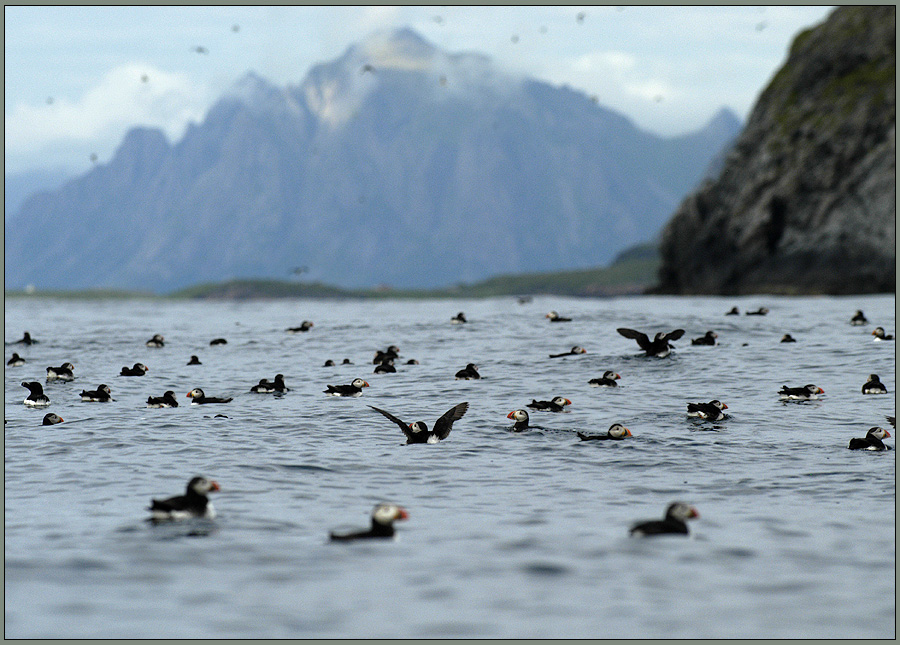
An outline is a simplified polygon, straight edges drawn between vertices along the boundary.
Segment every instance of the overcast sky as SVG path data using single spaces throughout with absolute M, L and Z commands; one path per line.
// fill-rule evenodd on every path
M 128 129 L 141 124 L 163 128 L 171 142 L 177 141 L 190 121 L 200 122 L 211 105 L 239 78 L 251 70 L 279 85 L 300 83 L 312 65 L 337 58 L 351 45 L 379 29 L 410 27 L 445 52 L 474 51 L 489 55 L 498 68 L 577 89 L 633 120 L 639 127 L 668 137 L 700 128 L 724 105 L 745 120 L 761 90 L 785 60 L 790 42 L 799 31 L 822 22 L 833 8 L 829 6 L 626 6 L 447 7 L 129 6 L 5 6 L 5 151 L 6 173 L 61 166 L 78 173 L 88 169 L 92 153 L 102 162 L 108 160 Z

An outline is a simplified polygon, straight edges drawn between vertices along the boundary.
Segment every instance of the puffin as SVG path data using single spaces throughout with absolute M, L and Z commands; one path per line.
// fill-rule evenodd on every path
M 8 362 L 7 361 L 7 366 L 12 367 L 16 367 L 24 365 L 26 363 L 25 359 L 21 357 L 15 351 L 12 356 Z
M 274 384 L 269 382 L 267 378 L 262 378 L 264 379 L 260 379 L 257 385 L 251 386 L 250 392 L 257 393 L 274 393 L 275 391 Z
M 350 360 L 349 358 L 344 358 L 341 364 L 344 365 L 351 365 L 353 364 Z M 411 364 L 411 362 L 407 363 L 410 364 Z
M 307 332 L 315 325 L 312 321 L 304 320 L 299 327 L 291 327 L 286 329 L 287 332 L 292 333 L 298 333 Z
M 511 429 L 514 432 L 521 432 L 529 429 L 529 416 L 527 411 L 522 409 L 518 409 L 510 412 L 506 417 L 515 421 L 515 423 Z
M 456 380 L 471 380 L 480 379 L 481 377 L 478 371 L 478 366 L 469 362 L 465 368 L 456 372 L 455 377 Z
M 122 376 L 144 376 L 147 371 L 149 371 L 149 367 L 141 363 L 135 363 L 132 368 L 128 368 L 128 367 L 124 365 L 119 375 Z
M 728 311 L 725 315 L 739 315 L 739 311 L 738 307 L 734 306 L 732 309 Z
M 335 362 L 331 359 L 328 359 L 324 362 L 323 367 L 333 367 L 335 366 Z
M 813 384 L 808 384 L 802 387 L 789 388 L 785 384 L 779 392 L 780 400 L 813 400 L 818 399 L 818 394 L 824 393 L 823 389 Z
M 592 440 L 621 440 L 633 436 L 630 430 L 619 423 L 614 423 L 609 428 L 606 434 L 600 435 L 587 435 L 581 432 L 577 432 L 577 436 L 583 441 Z
M 29 389 L 30 393 L 23 401 L 24 405 L 31 407 L 46 407 L 50 405 L 51 401 L 43 392 L 42 386 L 39 382 L 34 381 L 30 382 L 22 382 L 21 385 Z
M 25 331 L 23 336 L 24 337 L 20 339 L 9 344 L 22 344 L 29 345 L 36 344 L 40 341 L 33 339 L 28 331 Z
M 232 397 L 225 398 L 211 397 L 206 397 L 202 389 L 198 388 L 195 388 L 188 392 L 186 396 L 192 399 L 191 405 L 218 403 L 227 403 L 233 400 Z
M 429 430 L 426 424 L 421 421 L 408 424 L 386 411 L 374 406 L 367 406 L 381 414 L 399 426 L 407 438 L 406 444 L 422 443 L 433 444 L 446 439 L 452 428 L 453 423 L 464 416 L 468 408 L 468 402 L 463 402 L 456 405 L 443 414 L 434 424 L 433 430 Z
M 185 365 L 200 365 L 202 364 L 199 359 L 196 355 L 191 355 L 189 362 Z
M 716 345 L 717 334 L 711 330 L 706 332 L 704 336 L 692 339 L 691 344 L 694 345 L 705 345 L 712 346 Z
M 377 374 L 386 373 L 396 373 L 396 369 L 393 364 L 393 359 L 388 359 L 375 367 L 373 373 Z
M 854 316 L 850 320 L 850 324 L 854 326 L 859 326 L 864 325 L 868 323 L 867 319 L 861 310 L 857 310 Z
M 156 334 L 144 344 L 148 347 L 158 348 L 164 346 L 164 338 L 161 334 Z
M 723 410 L 729 407 L 718 400 L 713 400 L 707 403 L 687 403 L 687 415 L 691 417 L 696 417 L 713 421 L 718 421 L 725 418 Z
M 848 448 L 851 450 L 863 450 L 878 451 L 891 450 L 890 446 L 885 445 L 882 440 L 891 436 L 886 429 L 877 426 L 869 429 L 865 438 L 852 438 L 849 443 Z
M 47 413 L 43 418 L 42 425 L 45 426 L 53 425 L 61 423 L 65 420 L 58 415 L 54 413 Z
M 464 312 L 460 311 L 456 316 L 451 318 L 451 324 L 461 324 L 467 322 Z
M 351 541 L 359 539 L 380 538 L 391 538 L 396 533 L 392 522 L 409 518 L 408 512 L 403 508 L 394 504 L 386 503 L 380 503 L 374 507 L 371 516 L 371 529 L 345 533 L 330 532 L 330 541 Z
M 399 356 L 399 348 L 395 345 L 390 345 L 385 351 L 377 350 L 373 359 L 372 363 L 377 365 L 389 359 L 397 359 Z
M 369 384 L 361 378 L 357 378 L 347 385 L 339 385 L 335 386 L 331 385 L 326 385 L 327 389 L 323 392 L 330 396 L 341 396 L 345 397 L 352 396 L 359 397 L 362 393 L 362 388 L 369 387 Z
M 552 322 L 569 322 L 573 319 L 569 318 L 560 316 L 556 311 L 551 311 L 544 316 Z
M 681 502 L 675 502 L 668 505 L 664 520 L 653 520 L 641 522 L 632 526 L 629 533 L 632 536 L 640 537 L 672 534 L 689 535 L 686 520 L 699 517 L 699 513 L 694 506 Z
M 178 407 L 178 402 L 173 391 L 166 391 L 162 397 L 148 397 L 147 404 L 147 408 L 173 408 Z
M 560 412 L 564 411 L 566 406 L 571 405 L 571 401 L 563 396 L 558 396 L 549 401 L 544 400 L 540 401 L 533 399 L 531 403 L 527 404 L 526 407 L 537 410 L 553 412 Z
M 276 393 L 283 393 L 291 390 L 287 387 L 285 383 L 283 374 L 280 373 L 275 375 L 274 380 L 272 383 Z
M 569 351 L 557 354 L 552 354 L 548 356 L 551 358 L 556 358 L 565 356 L 583 354 L 587 353 L 583 347 L 577 346 L 573 346 Z
M 646 355 L 663 358 L 669 355 L 670 351 L 673 347 L 669 342 L 681 338 L 686 331 L 682 329 L 676 329 L 667 333 L 657 332 L 652 342 L 646 334 L 629 328 L 618 328 L 616 331 L 624 337 L 636 340 L 641 349 L 645 351 Z
M 150 521 L 157 522 L 200 517 L 211 519 L 215 517 L 215 511 L 207 496 L 208 493 L 221 490 L 218 483 L 207 478 L 198 476 L 191 479 L 187 485 L 185 494 L 172 497 L 163 500 L 151 499 L 151 506 L 147 508 L 151 513 Z
M 209 344 L 210 346 L 221 345 L 227 344 L 227 340 L 224 338 L 216 338 L 212 340 L 211 340 Z
M 107 384 L 101 384 L 97 386 L 96 390 L 92 391 L 83 390 L 80 395 L 83 402 L 108 402 L 112 400 L 111 394 L 111 390 Z
M 63 381 L 70 381 L 74 380 L 74 365 L 68 361 L 57 367 L 46 367 L 47 377 L 47 381 L 56 379 Z
M 769 309 L 765 307 L 761 307 L 754 311 L 749 311 L 745 312 L 747 316 L 748 315 L 759 315 L 763 316 L 769 313 Z
M 620 379 L 621 377 L 617 372 L 607 370 L 601 377 L 592 379 L 587 383 L 594 387 L 617 387 L 616 380 Z
M 861 387 L 862 394 L 886 394 L 887 390 L 883 383 L 880 380 L 878 374 L 870 374 L 866 383 Z
M 886 334 L 884 328 L 879 326 L 874 329 L 871 335 L 875 336 L 874 341 L 890 341 L 894 340 L 894 336 L 890 334 Z
M 796 342 L 796 338 L 795 340 L 789 333 L 785 333 L 779 342 L 784 343 L 791 343 Z

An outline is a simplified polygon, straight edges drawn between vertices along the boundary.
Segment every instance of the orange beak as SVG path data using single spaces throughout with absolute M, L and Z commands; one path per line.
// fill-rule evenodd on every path
M 571 405 L 572 402 L 568 399 L 565 399 L 567 405 Z
M 618 373 L 615 375 L 615 379 L 621 379 L 621 377 Z
M 728 405 L 723 403 L 723 408 L 721 409 L 728 409 Z
M 821 387 L 817 388 L 817 393 L 824 393 L 824 391 Z
M 369 384 L 368 383 L 364 381 L 363 386 L 364 387 L 369 387 Z
M 891 434 L 886 429 L 884 430 L 885 436 L 886 437 L 891 437 Z
M 217 482 L 213 481 L 210 482 L 211 486 L 210 490 L 213 491 L 217 491 L 221 490 Z
M 630 430 L 631 429 L 625 428 L 626 436 L 633 436 Z
M 407 511 L 403 508 L 399 508 L 398 511 L 398 515 L 397 519 L 404 520 L 408 519 L 409 516 Z
M 697 508 L 691 507 L 691 513 L 689 517 L 700 517 L 700 513 L 695 509 Z
M 506 417 L 512 419 L 515 413 L 515 411 L 511 411 Z

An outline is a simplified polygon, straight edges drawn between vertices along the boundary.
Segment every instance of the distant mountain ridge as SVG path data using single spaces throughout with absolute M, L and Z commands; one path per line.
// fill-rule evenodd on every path
M 6 288 L 34 285 L 40 289 L 124 288 L 169 291 L 194 284 L 240 278 L 286 278 L 295 267 L 309 267 L 307 278 L 352 289 L 387 284 L 401 288 L 431 288 L 503 274 L 578 269 L 606 265 L 620 250 L 654 237 L 679 201 L 699 182 L 711 160 L 737 135 L 741 123 L 727 110 L 720 111 L 707 127 L 691 135 L 667 139 L 639 130 L 626 118 L 591 101 L 581 92 L 499 72 L 480 54 L 444 54 L 409 29 L 377 33 L 333 61 L 314 66 L 298 86 L 278 87 L 249 72 L 173 145 L 157 128 L 132 128 L 112 159 L 57 189 L 27 199 L 17 217 L 6 219 Z

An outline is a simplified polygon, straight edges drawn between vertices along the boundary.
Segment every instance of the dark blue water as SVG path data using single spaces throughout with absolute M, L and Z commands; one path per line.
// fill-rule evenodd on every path
M 885 421 L 895 411 L 895 347 L 869 335 L 877 324 L 896 334 L 893 296 L 836 298 L 670 298 L 564 299 L 385 302 L 286 301 L 257 303 L 6 300 L 5 339 L 12 342 L 28 330 L 41 344 L 8 347 L 28 360 L 5 375 L 6 637 L 24 637 L 608 637 L 893 638 L 895 634 L 895 454 L 848 451 L 848 440 Z M 178 494 L 195 473 L 218 480 L 217 518 L 156 527 L 144 522 L 150 498 Z M 398 502 L 410 512 L 394 540 L 381 543 L 329 544 L 329 529 L 366 525 L 374 503 Z M 440 444 L 404 446 L 401 430 L 365 405 L 376 405 L 408 421 L 432 421 L 460 401 L 469 401 L 469 411 Z M 627 530 L 636 520 L 659 517 L 672 500 L 686 500 L 700 511 L 689 538 L 631 539 Z M 61 425 L 41 427 L 44 411 L 25 408 L 23 380 L 45 381 L 45 367 L 73 362 L 76 381 L 45 384 Z M 620 325 L 646 331 L 688 330 L 667 359 L 640 357 L 637 344 L 615 333 Z M 540 430 L 510 434 L 509 411 L 559 394 L 572 400 L 567 413 L 531 413 Z M 687 418 L 687 402 L 723 400 L 731 417 L 717 424 Z M 820 401 L 784 404 L 776 394 L 780 386 L 808 383 L 826 390 Z M 402 350 L 397 374 L 373 375 L 372 355 L 394 343 Z M 634 436 L 622 442 L 580 442 L 574 431 L 602 433 L 614 422 L 624 423 Z M 327 398 L 324 385 L 348 383 L 356 376 L 370 382 L 361 398 Z M 251 394 L 249 386 L 282 372 L 291 391 L 281 397 Z M 223 406 L 189 406 L 185 394 L 194 387 L 235 400 Z M 109 384 L 115 402 L 82 404 L 78 392 Z M 146 409 L 145 400 L 171 389 L 182 403 L 177 409 Z M 618 389 L 592 388 L 586 383 L 609 369 L 622 374 Z M 888 386 L 888 395 L 863 396 L 859 389 L 873 371 Z M 452 376 L 470 361 L 480 366 L 482 381 L 456 381 Z M 139 361 L 151 367 L 145 377 L 118 377 L 121 367 Z M 766 317 L 722 315 L 733 306 L 771 309 Z M 716 347 L 690 346 L 708 328 L 720 334 Z M 858 307 L 871 319 L 865 328 L 847 324 Z M 306 335 L 284 333 L 307 318 L 316 324 Z M 574 321 L 551 325 L 544 315 L 553 308 Z M 574 345 L 584 346 L 588 354 L 549 360 Z M 155 332 L 167 338 L 163 349 L 143 346 Z M 471 322 L 450 325 L 458 310 Z M 204 365 L 185 366 L 194 353 Z M 778 343 L 785 332 L 799 342 Z

